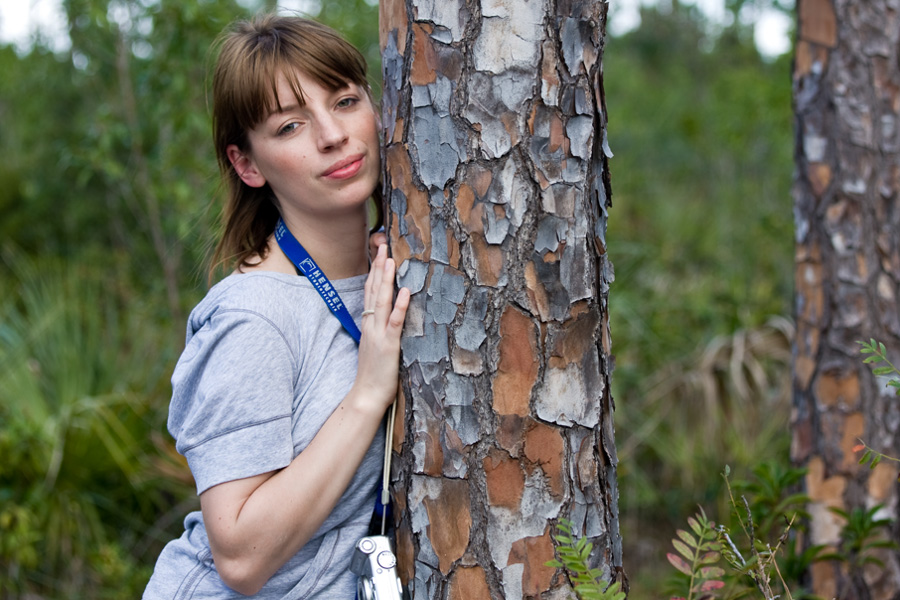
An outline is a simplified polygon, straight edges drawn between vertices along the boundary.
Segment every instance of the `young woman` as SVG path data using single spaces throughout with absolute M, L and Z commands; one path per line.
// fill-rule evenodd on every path
M 253 597 L 277 599 L 354 599 L 357 579 L 348 569 L 355 542 L 367 534 L 381 474 L 384 440 L 383 416 L 396 395 L 400 336 L 410 296 L 404 288 L 393 301 L 394 265 L 382 244 L 369 267 L 366 203 L 380 179 L 378 120 L 365 78 L 365 63 L 359 52 L 327 27 L 301 18 L 268 15 L 238 24 L 224 37 L 213 82 L 213 128 L 217 155 L 229 194 L 216 260 L 234 265 L 234 272 L 215 285 L 189 316 L 186 347 L 175 368 L 168 426 L 195 477 L 201 510 L 186 517 L 184 535 L 165 546 L 143 597 L 148 600 Z M 319 267 L 302 276 L 288 239 L 295 237 Z M 337 305 L 348 309 L 352 323 L 342 322 L 331 309 Z M 362 333 L 358 344 L 348 331 L 356 325 Z

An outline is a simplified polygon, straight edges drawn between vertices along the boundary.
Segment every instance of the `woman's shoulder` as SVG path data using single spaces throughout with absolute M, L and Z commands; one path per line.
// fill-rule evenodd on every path
M 251 273 L 240 273 L 230 275 L 214 285 L 192 311 L 189 320 L 189 329 L 195 331 L 217 316 L 233 313 L 244 313 L 248 315 L 256 315 L 280 325 L 291 322 L 299 306 L 305 304 L 305 297 L 311 286 L 303 278 L 275 272 L 256 271 Z
M 205 302 L 212 302 L 217 304 L 246 303 L 254 304 L 265 303 L 265 296 L 270 295 L 274 301 L 286 298 L 292 299 L 298 295 L 310 294 L 318 294 L 310 280 L 304 276 L 275 271 L 255 270 L 242 273 L 233 273 L 215 284 L 209 291 L 201 304 Z M 354 277 L 327 282 L 328 286 L 345 293 L 364 290 L 366 275 Z
M 303 277 L 272 271 L 254 271 L 245 273 L 232 273 L 215 284 L 208 292 L 203 302 L 211 302 L 221 305 L 239 305 L 264 303 L 265 297 L 271 297 L 275 299 L 296 294 L 299 290 L 309 287 L 309 283 Z
M 328 312 L 327 306 L 307 277 L 269 271 L 253 271 L 246 273 L 237 273 L 227 276 L 211 288 L 203 299 L 192 311 L 188 321 L 188 336 L 221 317 L 220 321 L 231 321 L 236 317 L 265 320 L 284 333 L 292 331 L 302 323 L 319 317 Z M 333 287 L 346 302 L 356 295 L 360 303 L 366 277 L 361 276 L 333 282 Z

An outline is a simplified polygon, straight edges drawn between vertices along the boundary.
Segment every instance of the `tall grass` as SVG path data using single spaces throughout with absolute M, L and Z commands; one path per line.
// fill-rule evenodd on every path
M 58 260 L 28 258 L 8 250 L 2 257 L 6 269 L 0 300 L 0 552 L 0 598 L 9 599 L 30 595 L 73 598 L 138 598 L 155 556 L 136 555 L 135 550 L 151 555 L 157 548 L 155 520 L 185 496 L 185 486 L 166 482 L 158 474 L 165 459 L 153 444 L 151 432 L 162 429 L 165 373 L 171 360 L 158 349 L 171 345 L 156 332 L 170 330 L 146 321 L 142 305 L 107 274 L 107 265 L 92 263 L 68 264 Z

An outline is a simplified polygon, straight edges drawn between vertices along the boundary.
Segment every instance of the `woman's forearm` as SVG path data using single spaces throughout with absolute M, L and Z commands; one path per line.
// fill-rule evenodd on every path
M 308 542 L 334 508 L 356 472 L 373 440 L 381 421 L 384 403 L 367 397 L 365 391 L 355 386 L 334 411 L 307 447 L 285 468 L 276 472 L 214 486 L 201 495 L 201 504 L 215 563 L 221 577 L 230 587 L 244 594 L 255 594 L 275 572 Z

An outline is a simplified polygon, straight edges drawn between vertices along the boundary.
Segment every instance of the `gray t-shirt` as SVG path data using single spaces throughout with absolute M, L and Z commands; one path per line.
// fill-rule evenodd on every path
M 192 312 L 188 322 L 186 347 L 175 368 L 168 426 L 179 452 L 186 457 L 200 493 L 217 484 L 284 468 L 306 447 L 350 389 L 357 371 L 357 346 L 305 277 L 269 272 L 233 274 L 214 286 Z M 366 534 L 374 505 L 383 456 L 384 432 L 380 429 L 344 495 L 311 540 L 268 581 L 255 598 L 286 600 L 319 598 L 353 599 L 357 578 L 348 571 L 354 544 Z M 184 534 L 164 547 L 143 597 L 148 600 L 245 598 L 225 585 L 216 572 L 201 511 L 186 516 Z M 363 305 L 365 275 L 331 282 L 358 324 Z

